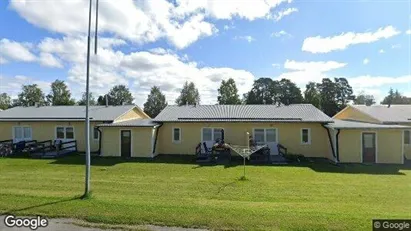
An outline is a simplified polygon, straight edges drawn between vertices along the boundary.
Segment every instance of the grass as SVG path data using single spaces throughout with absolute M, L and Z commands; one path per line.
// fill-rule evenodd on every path
M 133 225 L 148 224 L 187 227 L 203 227 L 212 229 L 247 230 L 370 230 L 372 218 L 409 218 L 411 214 L 411 171 L 409 166 L 381 165 L 368 166 L 360 165 L 335 166 L 325 163 L 308 163 L 297 166 L 247 166 L 246 171 L 247 180 L 239 180 L 243 173 L 242 165 L 226 166 L 199 166 L 183 158 L 159 158 L 153 161 L 141 160 L 124 161 L 116 158 L 100 158 L 96 157 L 92 159 L 92 198 L 85 200 L 78 199 L 84 192 L 84 156 L 73 156 L 55 160 L 47 160 L 8 158 L 0 159 L 0 213 L 10 213 L 22 215 L 46 215 L 50 217 L 70 217 L 98 223 Z

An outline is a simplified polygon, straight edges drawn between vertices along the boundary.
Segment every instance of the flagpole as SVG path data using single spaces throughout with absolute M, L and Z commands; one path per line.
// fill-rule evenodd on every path
M 85 149 L 86 153 L 86 165 L 85 186 L 85 191 L 83 197 L 84 198 L 88 198 L 90 195 L 90 141 L 90 128 L 89 107 L 89 80 L 90 58 L 90 43 L 91 23 L 92 1 L 93 0 L 90 0 L 89 7 L 89 21 L 88 28 L 87 49 L 87 54 L 86 75 L 86 119 L 85 117 L 86 126 L 85 131 L 86 129 L 86 139 L 85 141 L 86 145 Z

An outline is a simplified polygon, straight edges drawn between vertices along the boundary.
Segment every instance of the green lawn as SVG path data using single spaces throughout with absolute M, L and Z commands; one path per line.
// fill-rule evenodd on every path
M 151 224 L 190 227 L 207 227 L 212 229 L 279 230 L 371 230 L 371 218 L 411 218 L 411 169 L 410 165 L 400 166 L 373 166 L 349 165 L 337 167 L 326 163 L 309 163 L 298 166 L 247 166 L 247 181 L 238 181 L 243 171 L 242 166 L 201 166 L 184 159 L 160 158 L 154 161 L 142 161 L 134 160 L 126 162 L 120 159 L 96 158 L 92 159 L 92 198 L 88 200 L 75 199 L 84 191 L 84 156 L 75 156 L 56 160 L 45 160 L 6 158 L 0 159 L 0 213 L 10 212 L 22 215 L 37 214 L 55 217 L 72 217 L 94 222 L 116 224 Z

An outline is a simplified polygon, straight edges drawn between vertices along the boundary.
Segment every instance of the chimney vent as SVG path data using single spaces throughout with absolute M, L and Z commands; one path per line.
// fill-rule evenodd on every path
M 108 95 L 105 95 L 105 99 L 106 107 L 108 107 Z

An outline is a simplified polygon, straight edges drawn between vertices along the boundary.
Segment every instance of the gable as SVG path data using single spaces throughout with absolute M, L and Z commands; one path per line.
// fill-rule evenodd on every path
M 363 122 L 374 123 L 380 123 L 382 122 L 373 117 L 350 106 L 348 106 L 334 116 L 333 118 L 335 119 L 346 120 L 350 120 Z
M 114 120 L 114 123 L 119 122 L 131 120 L 140 119 L 149 119 L 151 118 L 140 109 L 137 107 L 135 107 L 125 113 L 121 115 Z

